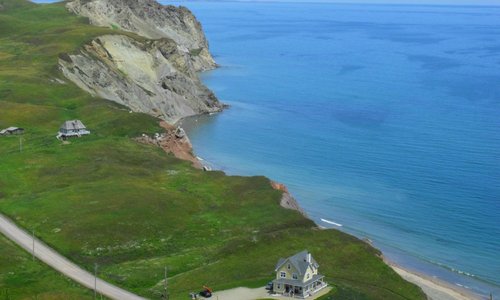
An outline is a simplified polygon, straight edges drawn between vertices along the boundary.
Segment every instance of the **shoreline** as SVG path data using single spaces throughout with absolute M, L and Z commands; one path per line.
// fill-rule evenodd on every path
M 436 278 L 431 275 L 409 269 L 404 267 L 389 260 L 385 257 L 382 257 L 384 262 L 405 280 L 419 286 L 427 296 L 429 300 L 478 300 L 485 299 L 480 295 L 461 287 L 454 285 L 453 283 Z M 283 196 L 282 200 L 280 204 L 283 208 L 295 210 L 301 213 L 304 217 L 313 221 L 319 229 L 336 229 L 334 228 L 325 228 L 309 217 L 299 203 L 289 192 L 286 185 L 275 182 L 273 179 L 269 178 L 272 187 L 282 192 Z M 174 155 L 182 159 L 193 162 L 193 158 L 199 164 L 193 164 L 194 167 L 201 169 L 200 166 L 204 167 L 209 165 L 204 159 L 196 155 L 190 141 L 189 144 L 189 153 L 188 157 L 179 157 L 174 151 Z M 182 126 L 186 118 L 184 118 L 175 124 Z M 286 205 L 286 203 L 291 200 L 294 205 Z M 189 141 L 189 138 L 186 132 L 186 139 Z M 162 147 L 167 153 L 169 150 Z M 167 127 L 163 125 L 164 129 Z
M 429 300 L 477 300 L 486 299 L 473 292 L 455 285 L 451 283 L 420 272 L 415 271 L 405 268 L 390 261 L 384 258 L 384 262 L 389 266 L 405 280 L 419 286 L 427 296 Z

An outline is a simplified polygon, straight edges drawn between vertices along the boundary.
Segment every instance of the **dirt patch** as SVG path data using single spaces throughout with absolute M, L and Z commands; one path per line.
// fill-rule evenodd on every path
M 283 192 L 282 197 L 280 203 L 281 206 L 285 208 L 295 210 L 299 212 L 304 216 L 307 218 L 307 215 L 305 211 L 300 206 L 297 201 L 290 193 L 285 185 L 277 182 L 271 181 L 271 185 L 274 189 Z
M 179 134 L 177 127 L 169 124 L 161 120 L 160 125 L 166 131 L 162 133 L 158 133 L 153 136 L 144 135 L 140 137 L 136 138 L 136 140 L 142 143 L 155 145 L 161 147 L 165 152 L 171 153 L 176 157 L 180 159 L 190 161 L 195 168 L 202 169 L 203 167 L 199 160 L 195 156 L 193 153 L 192 145 L 189 139 L 186 134 Z
M 251 289 L 252 288 L 241 287 L 217 292 L 212 296 L 219 300 L 232 300 L 236 299 L 241 300 L 269 299 L 281 299 L 285 300 L 294 298 L 291 298 L 276 294 L 273 294 L 264 287 Z M 326 287 L 320 291 L 316 294 L 305 299 L 314 300 L 326 294 L 331 291 L 331 287 Z

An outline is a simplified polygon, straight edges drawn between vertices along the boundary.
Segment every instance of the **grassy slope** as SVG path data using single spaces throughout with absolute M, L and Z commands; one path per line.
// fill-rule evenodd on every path
M 278 205 L 280 194 L 270 188 L 268 180 L 262 177 L 228 177 L 219 172 L 201 172 L 153 147 L 136 144 L 129 138 L 143 132 L 151 133 L 158 130 L 157 120 L 143 114 L 131 114 L 126 110 L 107 101 L 93 98 L 71 84 L 57 84 L 50 80 L 56 77 L 61 78 L 56 66 L 58 54 L 76 51 L 83 43 L 98 35 L 113 32 L 109 29 L 90 27 L 85 20 L 69 15 L 61 4 L 38 6 L 19 0 L 0 0 L 5 9 L 0 15 L 0 127 L 19 126 L 26 128 L 23 153 L 18 152 L 18 137 L 4 137 L 0 139 L 0 210 L 27 228 L 35 228 L 41 239 L 89 270 L 95 261 L 99 263 L 102 277 L 145 296 L 155 297 L 159 296 L 164 265 L 168 265 L 170 292 L 174 299 L 184 299 L 189 291 L 198 290 L 205 283 L 219 290 L 242 285 L 259 287 L 272 278 L 272 270 L 277 259 L 306 248 L 313 252 L 329 282 L 337 287 L 330 297 L 345 299 L 423 299 L 423 294 L 418 288 L 404 281 L 377 257 L 377 251 L 356 239 L 334 230 L 322 231 L 313 228 L 314 224 L 297 213 L 281 209 Z M 94 133 L 90 136 L 73 141 L 64 146 L 53 137 L 62 121 L 71 118 L 81 118 Z
M 78 285 L 71 280 L 61 275 L 39 261 L 33 262 L 31 256 L 0 235 L 0 299 L 62 299 L 91 299 L 93 295 L 92 292 Z

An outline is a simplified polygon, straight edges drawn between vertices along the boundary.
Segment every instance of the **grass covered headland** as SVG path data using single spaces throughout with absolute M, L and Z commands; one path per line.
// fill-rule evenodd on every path
M 19 146 L 19 136 L 0 137 L 0 211 L 28 230 L 35 229 L 39 237 L 62 254 L 90 271 L 96 262 L 102 278 L 141 295 L 158 299 L 161 293 L 164 266 L 168 266 L 170 299 L 187 299 L 189 291 L 199 291 L 204 284 L 218 290 L 240 286 L 261 287 L 274 276 L 273 269 L 278 258 L 288 256 L 304 249 L 311 251 L 320 265 L 320 271 L 335 288 L 328 297 L 332 299 L 421 299 L 426 298 L 419 288 L 403 280 L 379 258 L 377 250 L 353 237 L 335 230 L 318 230 L 313 222 L 294 211 L 279 207 L 280 192 L 272 189 L 267 178 L 227 176 L 220 172 L 205 172 L 198 170 L 155 147 L 136 143 L 132 138 L 142 133 L 160 132 L 157 119 L 144 114 L 134 113 L 108 101 L 92 97 L 64 79 L 57 69 L 58 56 L 76 51 L 86 42 L 99 35 L 108 33 L 127 34 L 116 30 L 95 27 L 65 11 L 64 4 L 36 5 L 24 0 L 0 0 L 0 128 L 16 126 L 25 128 L 22 151 Z M 72 298 L 85 297 L 88 293 L 44 266 L 26 261 L 27 254 L 0 238 L 0 291 L 27 286 L 18 298 L 28 297 L 55 290 Z M 64 144 L 55 138 L 59 126 L 67 119 L 80 119 L 92 131 L 91 135 Z M 19 275 L 11 279 L 9 271 Z

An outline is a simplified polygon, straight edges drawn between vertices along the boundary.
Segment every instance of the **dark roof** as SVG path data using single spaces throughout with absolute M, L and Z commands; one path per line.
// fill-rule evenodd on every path
M 77 130 L 86 129 L 85 125 L 79 120 L 68 120 L 70 121 L 65 121 L 61 127 L 61 129 L 72 130 Z
M 290 261 L 291 265 L 292 263 L 298 271 L 300 275 L 302 275 L 306 272 L 309 265 L 313 265 L 316 268 L 320 267 L 319 266 L 315 260 L 311 255 L 311 260 L 312 261 L 308 262 L 308 256 L 310 253 L 306 250 L 303 251 L 298 253 L 286 259 L 282 258 L 281 257 L 276 266 L 275 271 L 277 271 L 285 262 Z

